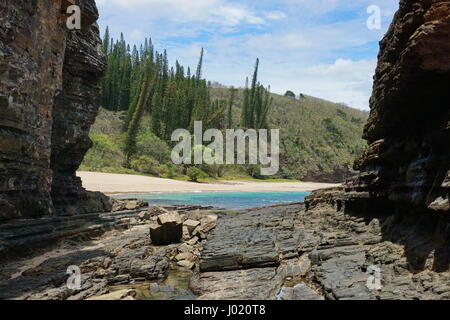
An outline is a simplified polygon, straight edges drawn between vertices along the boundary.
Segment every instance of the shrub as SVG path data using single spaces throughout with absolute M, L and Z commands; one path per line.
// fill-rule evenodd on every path
M 139 157 L 131 161 L 131 169 L 132 169 L 138 172 L 143 173 L 154 175 L 160 177 L 165 172 L 166 168 L 159 163 L 159 162 L 152 158 L 147 156 L 139 156 Z
M 90 137 L 93 143 L 93 147 L 89 151 L 85 157 L 82 164 L 81 169 L 84 170 L 91 170 L 100 171 L 106 167 L 120 167 L 122 155 L 119 148 L 115 142 L 107 135 L 100 133 L 92 133 Z
M 205 178 L 207 175 L 201 170 L 195 167 L 189 167 L 187 170 L 187 175 L 190 179 L 190 181 L 197 182 L 198 182 L 198 179 Z
M 295 93 L 289 90 L 287 91 L 286 92 L 284 96 L 287 97 L 295 99 L 296 97 Z
M 154 159 L 161 163 L 165 163 L 170 161 L 170 157 L 171 151 L 168 145 L 163 141 L 157 137 L 148 129 L 144 129 L 137 137 L 137 154 L 149 157 Z
M 261 175 L 261 167 L 258 163 L 257 165 L 246 165 L 246 169 L 249 176 L 250 175 L 252 178 L 257 179 L 265 180 L 269 178 L 268 176 Z

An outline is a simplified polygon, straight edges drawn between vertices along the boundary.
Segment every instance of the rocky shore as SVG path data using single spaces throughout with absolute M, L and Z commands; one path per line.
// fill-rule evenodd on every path
M 76 300 L 195 299 L 330 300 L 363 299 L 450 299 L 450 273 L 441 259 L 444 252 L 437 250 L 430 255 L 430 247 L 416 247 L 409 251 L 397 230 L 411 231 L 410 221 L 398 221 L 398 217 L 374 212 L 370 214 L 351 214 L 336 201 L 329 201 L 342 191 L 334 189 L 327 189 L 312 194 L 305 203 L 282 205 L 238 212 L 216 211 L 210 208 L 188 207 L 148 207 L 141 201 L 115 201 L 112 207 L 119 211 L 108 213 L 113 222 L 104 227 L 112 230 L 100 235 L 84 232 L 72 237 L 65 236 L 51 246 L 26 254 L 25 258 L 9 260 L 3 258 L 0 267 L 0 299 Z M 149 229 L 167 212 L 174 213 L 176 209 L 183 229 L 180 241 L 164 245 L 153 245 Z M 81 273 L 81 288 L 69 289 L 66 282 L 68 278 L 67 267 L 79 266 Z M 431 243 L 433 239 L 430 234 L 422 233 L 413 238 L 416 244 Z M 371 287 L 371 280 L 379 280 L 379 287 Z M 172 281 L 181 275 L 182 280 Z M 132 209 L 123 211 L 124 206 Z M 3 228 L 0 235 L 5 236 Z M 380 274 L 373 274 L 378 269 Z
M 124 300 L 150 298 L 185 299 L 249 299 L 312 300 L 379 299 L 450 299 L 450 90 L 450 62 L 449 58 L 450 0 L 400 0 L 400 8 L 381 45 L 371 101 L 371 111 L 364 135 L 369 147 L 354 163 L 359 174 L 338 188 L 319 190 L 307 197 L 305 203 L 259 208 L 242 212 L 227 212 L 198 207 L 151 207 L 137 200 L 113 201 L 101 193 L 86 192 L 75 172 L 91 144 L 87 134 L 98 110 L 99 79 L 105 67 L 96 21 L 98 14 L 93 0 L 79 1 L 90 23 L 74 33 L 65 30 L 60 14 L 62 3 L 55 1 L 5 1 L 0 2 L 0 34 L 0 108 L 0 299 L 115 299 Z M 68 270 L 72 265 L 81 271 L 81 286 L 67 286 Z M 177 273 L 182 273 L 182 287 L 175 286 Z
M 254 210 L 238 216 L 221 218 L 216 229 L 212 231 L 201 254 L 200 269 L 192 278 L 191 289 L 202 299 L 281 299 L 308 300 L 325 299 L 329 300 L 390 299 L 450 299 L 450 273 L 444 261 L 439 261 L 438 250 L 434 256 L 425 248 L 416 247 L 411 251 L 405 251 L 404 239 L 395 231 L 402 230 L 409 233 L 412 229 L 407 221 L 395 221 L 398 217 L 376 213 L 350 214 L 343 209 L 337 210 L 336 203 L 327 203 L 323 198 L 340 190 L 324 190 L 311 195 L 304 206 L 300 204 Z M 415 236 L 415 244 L 432 243 L 432 234 L 421 233 Z M 371 280 L 378 280 L 372 277 L 378 277 L 381 286 L 375 288 L 371 286 Z M 372 272 L 379 269 L 379 275 Z M 434 245 L 441 245 L 438 240 Z
M 87 224 L 83 229 L 75 225 L 67 226 L 65 230 L 61 230 L 58 238 L 52 230 L 53 222 L 47 221 L 40 225 L 32 226 L 26 221 L 16 223 L 14 232 L 2 225 L 0 229 L 0 237 L 5 249 L 9 247 L 9 254 L 2 254 L 0 264 L 0 299 L 23 299 L 80 300 L 105 295 L 105 299 L 117 298 L 119 294 L 114 294 L 113 286 L 153 282 L 153 290 L 158 281 L 166 280 L 170 272 L 190 272 L 198 265 L 199 255 L 208 233 L 215 225 L 218 217 L 205 208 L 195 206 L 163 207 L 148 207 L 147 203 L 136 200 L 123 201 L 117 200 L 111 205 L 115 211 L 96 217 L 99 221 L 95 225 L 93 216 L 79 224 Z M 148 228 L 167 212 L 178 215 L 182 226 L 181 240 L 167 245 L 153 245 Z M 81 272 L 81 288 L 69 289 L 66 282 L 68 278 L 67 269 L 71 266 L 78 266 Z M 18 234 L 17 230 L 28 232 L 31 238 L 29 242 L 25 242 L 26 235 Z M 45 238 L 40 249 L 32 239 Z M 188 290 L 175 293 L 190 297 Z M 122 297 L 129 299 L 134 295 L 129 292 Z M 158 286 L 156 290 L 164 290 L 168 288 Z M 20 243 L 14 240 L 18 237 L 22 239 Z

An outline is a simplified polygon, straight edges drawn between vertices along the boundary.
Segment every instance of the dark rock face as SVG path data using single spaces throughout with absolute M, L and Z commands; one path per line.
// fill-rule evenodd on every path
M 105 60 L 99 48 L 100 42 L 98 28 L 94 22 L 99 17 L 94 0 L 79 1 L 83 14 L 84 30 L 69 32 L 65 25 L 65 16 L 61 14 L 61 2 L 52 0 L 7 0 L 0 3 L 0 195 L 0 221 L 18 218 L 28 218 L 56 214 L 70 215 L 104 210 L 109 208 L 108 199 L 100 194 L 86 193 L 75 173 L 84 155 L 91 145 L 88 135 L 89 129 L 97 113 L 99 89 L 97 84 L 105 68 Z
M 419 298 L 425 299 L 448 298 L 449 291 L 448 280 L 450 268 L 450 218 L 449 213 L 450 169 L 450 50 L 450 1 L 401 0 L 399 9 L 389 30 L 382 42 L 371 101 L 371 112 L 363 137 L 368 140 L 369 148 L 355 163 L 355 168 L 361 172 L 354 178 L 347 181 L 343 187 L 315 192 L 306 199 L 306 211 L 313 216 L 328 216 L 322 222 L 331 223 L 337 219 L 350 223 L 353 219 L 362 218 L 361 230 L 345 228 L 356 238 L 364 233 L 364 225 L 373 227 L 379 235 L 380 240 L 372 239 L 369 243 L 359 241 L 357 246 L 309 254 L 316 274 L 326 293 L 335 299 L 368 298 L 354 284 L 350 285 L 340 275 L 349 274 L 350 270 L 366 268 L 363 261 L 371 261 L 384 271 L 383 290 L 377 293 L 378 297 L 387 299 L 403 297 L 408 299 Z
M 371 114 L 365 129 L 364 137 L 369 143 L 369 148 L 362 157 L 355 162 L 355 168 L 361 171 L 360 175 L 348 183 L 348 189 L 371 192 L 371 196 L 412 205 L 417 208 L 445 212 L 449 212 L 450 135 L 450 1 L 437 1 L 421 0 L 419 1 L 400 1 L 400 7 L 388 32 L 382 42 L 371 101 Z

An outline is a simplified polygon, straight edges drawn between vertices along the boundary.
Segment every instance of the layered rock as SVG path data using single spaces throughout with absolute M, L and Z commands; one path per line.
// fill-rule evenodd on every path
M 411 205 L 416 208 L 445 212 L 449 212 L 450 171 L 450 1 L 415 0 L 417 1 L 400 1 L 400 7 L 388 32 L 382 41 L 371 100 L 371 113 L 363 135 L 369 144 L 369 148 L 355 163 L 355 169 L 360 170 L 362 174 L 347 183 L 347 190 L 362 192 L 370 192 L 372 198 L 395 202 L 397 206 L 401 203 Z
M 365 153 L 355 161 L 355 169 L 360 170 L 359 175 L 347 181 L 342 188 L 318 191 L 306 198 L 307 212 L 314 215 L 334 214 L 348 220 L 358 217 L 376 218 L 382 240 L 389 241 L 390 248 L 382 249 L 374 261 L 390 265 L 392 250 L 399 251 L 395 254 L 403 260 L 402 271 L 405 276 L 421 279 L 425 292 L 433 281 L 429 277 L 447 277 L 450 269 L 450 218 L 449 214 L 450 168 L 450 1 L 428 0 L 402 1 L 393 22 L 381 44 L 371 100 L 371 113 L 363 135 L 370 145 Z M 334 265 L 340 267 L 333 255 L 328 255 L 326 264 L 318 260 L 314 262 L 330 268 Z M 411 290 L 405 279 L 405 287 L 401 289 L 402 283 L 395 284 L 401 290 Z M 397 278 L 395 272 L 389 275 L 391 282 Z M 430 291 L 440 292 L 440 284 L 433 284 L 437 288 Z M 362 248 L 357 248 L 351 255 L 356 256 Z M 448 285 L 441 292 L 449 293 Z M 409 298 L 415 297 L 411 292 Z
M 0 220 L 35 217 L 56 214 L 72 215 L 109 209 L 107 198 L 99 194 L 86 193 L 75 173 L 91 143 L 87 133 L 97 114 L 99 90 L 98 82 L 105 68 L 105 59 L 101 52 L 98 27 L 95 23 L 98 15 L 94 0 L 78 1 L 83 13 L 83 31 L 69 31 L 65 25 L 66 17 L 61 13 L 68 1 L 43 0 L 27 1 L 8 0 L 0 2 L 0 207 Z
M 202 299 L 256 299 L 311 300 L 324 299 L 337 300 L 360 299 L 450 299 L 450 274 L 445 256 L 445 248 L 442 243 L 430 241 L 428 230 L 434 227 L 428 223 L 420 228 L 404 223 L 400 226 L 394 216 L 377 212 L 346 213 L 343 206 L 337 211 L 337 197 L 346 193 L 338 190 L 325 190 L 315 194 L 316 203 L 310 198 L 308 202 L 309 210 L 305 211 L 303 205 L 295 204 L 251 210 L 245 213 L 220 218 L 216 227 L 210 234 L 201 254 L 199 269 L 191 280 L 191 290 Z M 398 239 L 407 239 L 408 234 L 414 236 L 415 245 L 406 245 Z

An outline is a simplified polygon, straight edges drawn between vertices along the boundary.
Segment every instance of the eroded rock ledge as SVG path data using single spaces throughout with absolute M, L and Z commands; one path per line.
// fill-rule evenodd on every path
M 369 192 L 371 199 L 378 199 L 382 202 L 391 201 L 411 205 L 416 208 L 427 209 L 438 212 L 449 212 L 450 170 L 450 74 L 450 1 L 436 1 L 425 0 L 407 1 L 403 0 L 391 26 L 381 44 L 371 100 L 371 113 L 365 129 L 364 138 L 369 142 L 369 148 L 355 163 L 355 169 L 360 170 L 361 174 L 346 184 L 346 191 Z
M 99 87 L 98 82 L 105 68 L 105 60 L 100 47 L 99 29 L 95 22 L 99 16 L 94 0 L 77 0 L 82 10 L 83 30 L 70 32 L 65 25 L 65 17 L 62 11 L 65 1 L 45 0 L 4 0 L 0 4 L 0 221 L 22 218 L 29 218 L 52 215 L 71 215 L 110 210 L 109 201 L 100 194 L 85 192 L 75 173 L 91 143 L 88 134 L 98 110 Z

